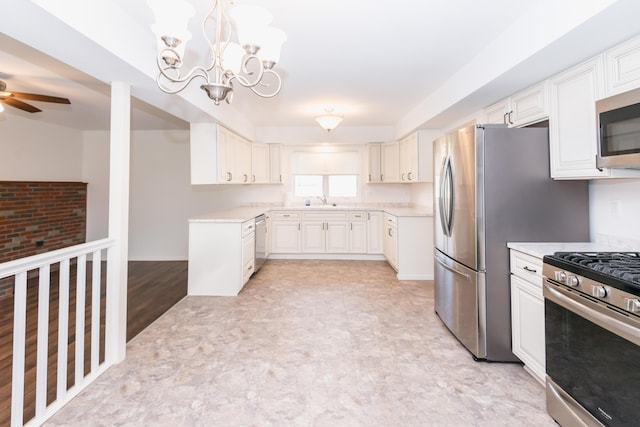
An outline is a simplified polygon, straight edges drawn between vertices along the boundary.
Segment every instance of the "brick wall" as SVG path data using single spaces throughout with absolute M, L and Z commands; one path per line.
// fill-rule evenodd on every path
M 0 263 L 86 242 L 86 210 L 87 184 L 78 182 L 26 182 L 0 181 Z M 0 298 L 13 294 L 13 280 L 0 281 Z

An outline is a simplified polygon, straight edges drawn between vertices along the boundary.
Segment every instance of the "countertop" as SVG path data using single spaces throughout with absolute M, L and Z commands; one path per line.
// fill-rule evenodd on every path
M 243 222 L 252 219 L 261 214 L 276 210 L 280 211 L 284 210 L 297 211 L 328 211 L 343 210 L 356 211 L 360 210 L 371 211 L 382 211 L 398 217 L 433 217 L 433 211 L 427 208 L 421 207 L 386 207 L 362 205 L 345 206 L 312 206 L 308 207 L 304 206 L 293 206 L 289 207 L 275 206 L 249 207 L 241 207 L 230 209 L 216 211 L 189 219 L 189 222 Z
M 508 242 L 507 245 L 510 249 L 514 249 L 532 256 L 539 258 L 543 258 L 544 255 L 551 255 L 555 252 L 602 252 L 619 251 L 621 248 L 614 248 L 607 244 L 591 242 Z

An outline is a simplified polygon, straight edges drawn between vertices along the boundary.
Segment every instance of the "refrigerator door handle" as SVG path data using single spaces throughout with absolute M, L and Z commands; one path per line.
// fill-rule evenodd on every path
M 445 166 L 443 182 L 443 186 L 445 187 L 444 192 L 446 195 L 442 202 L 447 204 L 443 207 L 446 229 L 445 234 L 450 237 L 452 236 L 453 220 L 453 210 L 455 198 L 453 166 L 452 167 L 451 157 L 449 156 L 446 161 Z
M 447 265 L 437 257 L 435 257 L 435 259 L 441 266 L 450 271 L 454 273 L 462 276 L 468 281 L 472 280 L 471 279 L 470 275 L 467 274 Z
M 448 237 L 448 215 L 445 211 L 445 200 L 447 196 L 445 187 L 446 181 L 446 174 L 447 166 L 449 159 L 448 157 L 445 157 L 441 168 L 440 175 L 442 177 L 440 183 L 440 196 L 438 201 L 439 206 L 438 206 L 440 214 L 440 223 L 444 235 Z

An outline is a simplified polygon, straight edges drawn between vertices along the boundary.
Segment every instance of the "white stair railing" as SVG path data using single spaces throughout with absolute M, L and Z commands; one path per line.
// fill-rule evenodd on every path
M 105 360 L 100 364 L 100 343 L 109 341 L 100 336 L 102 269 L 102 259 L 107 260 L 108 256 L 103 256 L 103 251 L 107 253 L 115 246 L 113 240 L 103 239 L 0 264 L 0 279 L 14 277 L 14 307 L 11 406 L 11 427 L 20 427 L 24 426 L 25 365 L 27 334 L 27 288 L 29 271 L 37 270 L 39 275 L 38 294 L 35 402 L 35 416 L 25 425 L 32 426 L 39 426 L 114 363 L 108 358 L 109 350 L 104 348 Z M 47 405 L 47 391 L 49 339 L 49 313 L 51 265 L 59 263 L 59 284 L 57 358 L 57 384 L 55 398 L 51 404 Z M 67 389 L 67 369 L 69 362 L 68 348 L 70 279 L 72 260 L 75 260 L 76 270 L 75 343 L 74 363 L 75 367 L 73 387 Z M 90 363 L 89 372 L 85 376 L 85 359 L 86 267 L 90 259 L 92 271 L 91 288 L 91 302 Z M 110 328 L 107 324 L 105 330 L 108 335 Z M 107 288 L 106 294 L 108 299 L 110 294 Z

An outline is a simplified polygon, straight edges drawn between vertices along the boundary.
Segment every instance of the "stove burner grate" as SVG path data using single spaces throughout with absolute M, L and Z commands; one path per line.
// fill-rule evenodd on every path
M 635 285 L 640 287 L 640 253 L 636 252 L 587 252 L 583 253 L 567 252 L 555 252 L 554 257 L 561 259 L 580 268 L 587 268 L 598 272 L 606 276 L 614 277 L 621 280 Z

